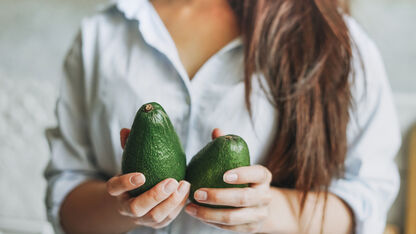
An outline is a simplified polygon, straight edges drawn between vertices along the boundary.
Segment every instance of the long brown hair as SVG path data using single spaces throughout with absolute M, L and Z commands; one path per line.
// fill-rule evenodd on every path
M 327 192 L 332 178 L 343 177 L 344 163 L 347 147 L 346 132 L 351 104 L 350 80 L 352 51 L 350 36 L 342 15 L 348 10 L 341 10 L 346 4 L 333 0 L 229 0 L 230 4 L 238 16 L 245 45 L 245 78 L 247 107 L 251 114 L 250 97 L 252 80 L 259 74 L 265 78 L 268 89 L 264 89 L 277 111 L 278 119 L 277 131 L 267 164 L 273 175 L 273 185 L 281 187 L 294 188 L 304 192 L 300 203 L 302 212 L 308 191 Z

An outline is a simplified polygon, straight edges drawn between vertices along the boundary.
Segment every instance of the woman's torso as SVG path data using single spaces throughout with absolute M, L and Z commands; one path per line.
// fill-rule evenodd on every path
M 256 81 L 252 96 L 253 115 L 252 122 L 246 109 L 243 70 L 243 51 L 240 38 L 233 40 L 205 62 L 191 80 L 182 64 L 172 39 L 152 5 L 146 1 L 142 1 L 136 8 L 127 7 L 120 3 L 117 8 L 113 7 L 89 20 L 84 21 L 83 27 L 95 32 L 90 35 L 83 35 L 83 53 L 95 56 L 84 61 L 85 87 L 88 115 L 88 126 L 97 166 L 106 176 L 112 176 L 120 173 L 122 150 L 120 146 L 119 132 L 121 128 L 129 128 L 139 107 L 145 103 L 153 101 L 160 103 L 168 114 L 180 138 L 186 153 L 188 162 L 199 150 L 210 141 L 211 131 L 215 128 L 221 128 L 224 133 L 240 135 L 248 143 L 252 164 L 263 163 L 273 138 L 276 115 L 274 108 L 267 100 Z M 155 230 L 148 228 L 139 228 L 132 232 L 143 233 L 191 233 L 194 229 L 201 233 L 225 233 L 227 232 L 208 226 L 182 212 L 178 218 L 167 228 L 160 230 Z

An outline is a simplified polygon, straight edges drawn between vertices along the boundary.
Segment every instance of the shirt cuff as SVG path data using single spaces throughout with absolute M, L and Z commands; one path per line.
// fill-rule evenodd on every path
M 355 234 L 382 234 L 384 230 L 385 226 L 386 218 L 386 211 L 383 211 L 382 205 L 379 203 L 377 198 L 371 196 L 372 193 L 366 187 L 361 185 L 360 182 L 354 181 L 350 181 L 341 179 L 334 182 L 329 188 L 329 192 L 333 193 L 344 201 L 351 209 L 354 215 L 355 227 Z
M 72 172 L 61 172 L 63 173 L 54 176 L 53 178 L 49 179 L 47 195 L 46 199 L 47 211 L 48 220 L 51 222 L 55 230 L 55 233 L 58 234 L 65 233 L 61 225 L 60 218 L 60 208 L 64 200 L 69 193 L 76 187 L 86 181 L 91 180 L 103 180 L 99 176 L 91 174 L 78 173 Z

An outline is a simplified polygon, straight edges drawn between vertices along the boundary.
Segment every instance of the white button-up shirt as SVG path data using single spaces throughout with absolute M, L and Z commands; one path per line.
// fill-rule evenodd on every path
M 248 143 L 252 164 L 263 164 L 275 132 L 276 113 L 256 81 L 253 86 L 252 103 L 254 116 L 252 124 L 244 102 L 243 53 L 241 38 L 234 40 L 209 59 L 191 80 L 180 60 L 174 43 L 163 23 L 151 3 L 146 0 L 119 0 L 118 2 L 90 17 L 83 20 L 80 32 L 65 60 L 65 76 L 61 83 L 61 88 L 56 110 L 58 128 L 47 131 L 52 155 L 50 163 L 45 173 L 48 183 L 47 199 L 48 216 L 58 232 L 62 231 L 60 225 L 59 208 L 68 193 L 82 182 L 91 179 L 105 179 L 121 173 L 121 154 L 119 132 L 121 128 L 130 127 L 136 112 L 142 104 L 153 101 L 160 103 L 169 115 L 185 149 L 188 162 L 196 152 L 209 142 L 212 129 L 218 127 L 225 132 L 242 136 Z M 353 91 L 356 108 L 351 110 L 351 121 L 348 127 L 348 149 L 345 178 L 334 180 L 329 190 L 344 200 L 354 212 L 357 233 L 383 233 L 387 211 L 395 198 L 399 185 L 398 170 L 393 160 L 400 144 L 400 136 L 391 93 L 380 54 L 373 43 L 352 19 L 345 17 L 363 61 L 363 67 L 358 56 L 354 56 L 355 81 Z M 229 233 L 227 231 L 211 227 L 182 212 L 168 227 L 158 230 L 145 227 L 138 228 L 130 233 Z

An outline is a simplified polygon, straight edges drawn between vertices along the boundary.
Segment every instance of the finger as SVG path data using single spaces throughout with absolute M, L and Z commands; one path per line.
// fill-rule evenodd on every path
M 259 233 L 261 229 L 262 225 L 262 223 L 251 223 L 239 225 L 228 225 L 212 223 L 207 223 L 213 226 L 215 226 L 222 229 L 229 230 L 239 233 Z
M 146 222 L 160 223 L 166 219 L 187 197 L 189 193 L 190 186 L 189 182 L 185 181 L 181 181 L 179 185 L 177 190 L 168 198 L 156 206 L 146 214 L 144 218 L 145 218 Z M 175 217 L 170 217 L 173 218 Z
M 207 204 L 227 206 L 238 207 L 246 207 L 262 205 L 268 204 L 271 200 L 270 192 L 260 189 L 248 187 L 246 188 L 225 188 L 220 189 L 210 188 L 203 188 L 196 191 L 193 196 L 198 202 Z
M 220 129 L 219 128 L 215 128 L 212 132 L 212 138 L 213 140 L 223 135 L 224 135 Z
M 260 165 L 252 165 L 254 166 L 241 167 L 227 171 L 224 175 L 223 178 L 224 182 L 231 184 L 245 184 L 249 183 L 254 185 L 252 186 L 261 185 L 265 185 L 263 184 L 269 185 L 272 179 L 272 175 L 270 171 L 265 167 Z
M 253 207 L 247 208 L 225 209 L 211 208 L 200 206 L 193 204 L 191 204 L 186 207 L 186 211 L 188 214 L 205 222 L 212 223 L 227 225 L 241 225 L 243 224 L 259 222 L 267 218 L 268 213 L 267 211 L 267 207 Z
M 171 214 L 170 213 L 166 219 L 170 219 L 172 220 L 177 217 L 184 207 L 188 200 L 188 196 L 185 196 L 185 197 L 181 203 L 177 206 Z M 189 194 L 190 193 L 186 194 L 189 195 Z
M 129 206 L 129 211 L 133 216 L 138 217 L 142 217 L 157 205 L 169 197 L 173 193 L 177 190 L 178 186 L 178 182 L 174 179 L 170 178 L 162 181 L 149 190 L 137 197 L 132 199 Z
M 118 211 L 121 215 L 125 216 L 134 217 L 129 210 L 130 204 L 132 202 L 130 202 L 132 198 L 131 197 L 128 193 L 124 193 L 116 197 L 118 201 L 119 204 Z
M 117 196 L 121 194 L 139 187 L 145 183 L 145 178 L 143 174 L 141 173 L 130 173 L 124 175 L 112 177 L 106 184 L 107 186 L 107 192 L 112 196 Z
M 160 223 L 152 226 L 155 228 L 162 228 L 170 224 L 179 214 L 181 212 L 187 201 L 188 196 L 185 196 L 181 203 Z
M 121 147 L 124 149 L 126 142 L 130 132 L 130 129 L 124 128 L 122 129 L 121 129 L 120 133 L 120 137 Z
M 185 198 L 181 204 L 176 208 L 175 209 L 172 213 L 168 215 L 169 216 L 165 218 L 165 220 L 160 223 L 156 225 L 154 225 L 154 228 L 161 228 L 165 227 L 171 223 L 179 214 L 182 210 L 184 206 L 186 203 L 187 199 Z

